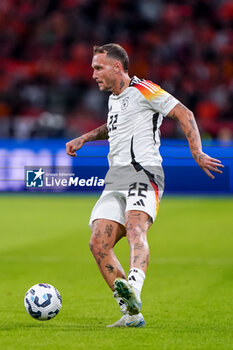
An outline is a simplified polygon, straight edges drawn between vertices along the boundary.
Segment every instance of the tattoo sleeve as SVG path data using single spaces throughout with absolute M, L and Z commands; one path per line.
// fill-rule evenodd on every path
M 99 127 L 91 131 L 84 135 L 83 136 L 85 140 L 85 142 L 97 140 L 101 140 L 108 139 L 108 135 L 107 122 Z
M 190 110 L 180 103 L 178 103 L 171 111 L 168 115 L 170 117 L 178 120 L 185 135 L 188 141 L 191 153 L 195 160 L 202 156 L 202 146 L 200 134 L 193 114 Z

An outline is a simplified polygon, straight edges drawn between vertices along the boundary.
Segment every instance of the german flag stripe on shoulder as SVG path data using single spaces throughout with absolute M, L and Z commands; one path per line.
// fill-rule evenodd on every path
M 164 94 L 165 92 L 160 86 L 148 80 L 139 80 L 132 85 L 132 86 L 138 89 L 143 95 L 147 100 L 152 100 Z

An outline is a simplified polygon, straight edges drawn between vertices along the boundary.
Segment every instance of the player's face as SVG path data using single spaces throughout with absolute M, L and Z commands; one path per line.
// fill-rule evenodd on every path
M 98 53 L 93 56 L 92 62 L 93 74 L 93 79 L 95 79 L 98 84 L 100 90 L 103 91 L 113 91 L 114 87 L 116 83 L 116 76 L 114 68 L 115 60 L 110 58 L 106 56 L 106 53 Z

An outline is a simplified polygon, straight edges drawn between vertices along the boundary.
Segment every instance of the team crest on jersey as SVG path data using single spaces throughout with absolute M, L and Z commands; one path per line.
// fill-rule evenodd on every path
M 124 110 L 128 107 L 129 103 L 129 97 L 125 97 L 122 101 L 121 108 L 121 110 Z

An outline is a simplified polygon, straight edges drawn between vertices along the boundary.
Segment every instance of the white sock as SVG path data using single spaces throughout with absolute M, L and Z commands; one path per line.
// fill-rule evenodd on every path
M 117 302 L 119 306 L 122 313 L 125 314 L 127 312 L 127 308 L 122 298 L 117 295 L 117 292 L 113 292 L 113 296 Z
M 128 276 L 128 281 L 129 283 L 133 288 L 138 298 L 140 299 L 140 296 L 142 288 L 145 278 L 145 274 L 143 270 L 136 268 L 134 268 L 134 267 L 130 269 Z

